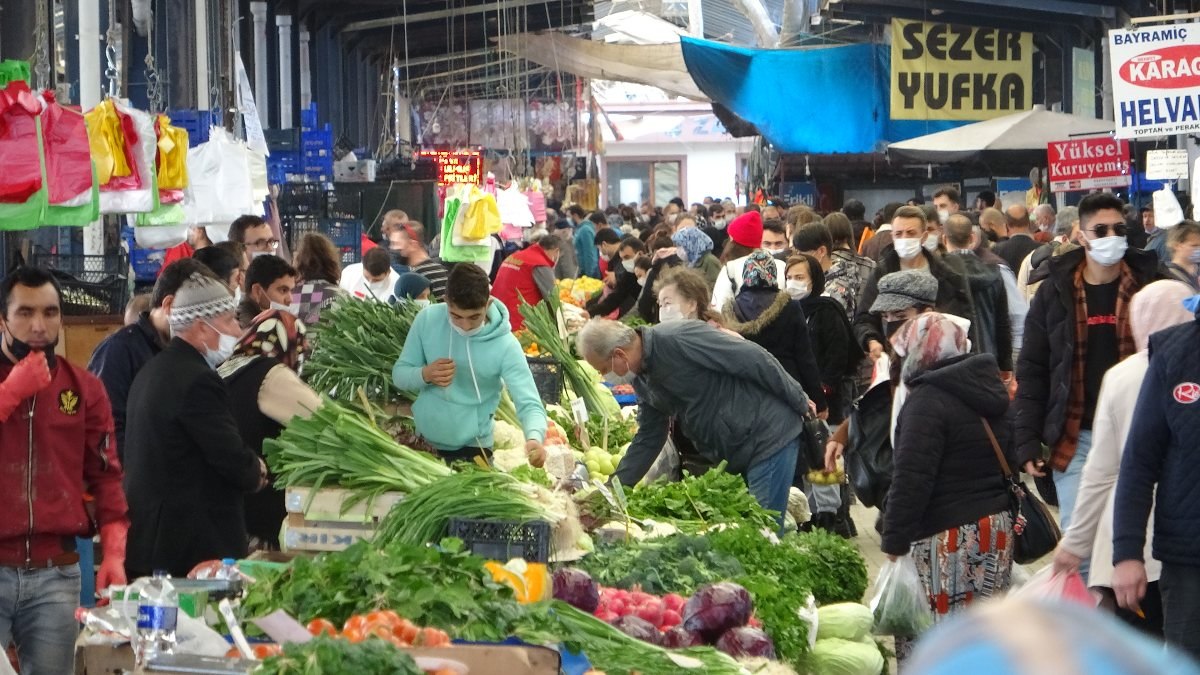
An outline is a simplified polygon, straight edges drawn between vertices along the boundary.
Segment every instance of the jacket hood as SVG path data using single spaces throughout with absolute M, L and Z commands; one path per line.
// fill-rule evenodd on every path
M 727 328 L 743 335 L 756 335 L 778 318 L 791 301 L 790 295 L 783 291 L 743 287 L 735 298 L 728 302 L 722 313 Z
M 990 354 L 957 356 L 940 362 L 909 380 L 908 385 L 912 388 L 922 385 L 934 386 L 956 397 L 981 416 L 992 417 L 1003 415 L 1009 406 L 1008 393 L 1000 379 L 996 358 Z

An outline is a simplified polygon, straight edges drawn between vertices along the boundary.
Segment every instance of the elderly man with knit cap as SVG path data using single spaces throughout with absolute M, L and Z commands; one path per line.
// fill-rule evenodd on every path
M 741 288 L 745 264 L 751 253 L 762 248 L 763 234 L 763 219 L 757 211 L 749 211 L 734 220 L 726 228 L 730 239 L 721 257 L 726 262 L 713 288 L 712 297 L 712 306 L 720 312 Z M 777 278 L 780 282 L 781 291 L 786 278 L 785 262 L 776 260 Z
M 197 563 L 226 557 L 241 558 L 247 554 L 247 538 L 242 495 L 258 491 L 266 484 L 266 466 L 244 442 L 229 408 L 227 391 L 215 368 L 230 356 L 241 334 L 235 317 L 236 305 L 226 286 L 213 275 L 197 271 L 179 287 L 170 311 L 171 342 L 136 376 L 129 396 L 125 484 L 131 524 L 125 565 L 131 578 L 162 569 L 177 577 L 185 576 Z

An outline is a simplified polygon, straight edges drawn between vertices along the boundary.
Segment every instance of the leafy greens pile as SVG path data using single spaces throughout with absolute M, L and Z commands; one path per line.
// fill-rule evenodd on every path
M 281 608 L 303 623 L 319 617 L 340 625 L 353 615 L 383 609 L 393 610 L 416 624 L 437 627 L 458 638 L 477 641 L 500 641 L 512 634 L 514 623 L 522 612 L 509 587 L 495 583 L 484 567 L 484 560 L 464 551 L 461 540 L 447 538 L 437 547 L 394 545 L 378 548 L 363 540 L 340 552 L 323 554 L 311 559 L 298 557 L 286 570 L 261 576 L 248 590 L 242 608 L 245 617 L 259 617 Z
M 778 526 L 774 512 L 764 509 L 748 490 L 743 478 L 725 471 L 725 462 L 700 476 L 687 475 L 679 482 L 660 481 L 637 487 L 626 492 L 629 516 L 640 519 L 669 520 L 683 531 L 697 532 L 715 525 L 741 524 L 756 531 L 765 528 L 774 531 Z
M 588 572 L 599 583 L 605 586 L 624 589 L 639 588 L 645 592 L 657 595 L 672 593 L 689 596 L 702 585 L 739 577 L 745 573 L 742 564 L 729 553 L 714 551 L 709 540 L 703 536 L 680 535 L 641 542 L 637 546 L 609 545 L 598 547 L 594 553 L 576 562 L 574 566 Z
M 343 298 L 323 311 L 310 337 L 314 348 L 311 357 L 306 360 L 303 371 L 304 378 L 316 391 L 324 392 L 341 401 L 353 401 L 360 386 L 371 400 L 385 402 L 403 398 L 415 398 L 398 390 L 392 382 L 392 369 L 398 358 L 419 308 L 411 302 L 394 306 L 381 302 L 366 302 Z
M 356 643 L 328 636 L 319 636 L 306 643 L 289 643 L 284 646 L 282 653 L 265 659 L 259 667 L 253 671 L 254 675 L 360 675 L 366 673 L 387 673 L 391 675 L 422 675 L 422 671 L 411 656 L 385 640 L 372 638 Z

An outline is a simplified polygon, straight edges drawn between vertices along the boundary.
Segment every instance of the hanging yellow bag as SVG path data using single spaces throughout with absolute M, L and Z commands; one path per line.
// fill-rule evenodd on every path
M 123 178 L 131 175 L 132 158 L 125 139 L 122 121 L 111 99 L 106 99 L 85 114 L 89 137 L 91 155 L 96 167 L 98 183 L 102 186 L 108 185 L 113 178 Z
M 157 167 L 158 187 L 160 191 L 180 190 L 187 189 L 188 179 L 186 162 L 189 145 L 189 136 L 186 130 L 171 125 L 169 117 L 160 114 L 156 121 L 157 143 Z
M 490 235 L 501 231 L 502 225 L 499 209 L 495 197 L 476 188 L 472 190 L 471 199 L 463 225 L 462 238 L 467 240 L 480 241 L 487 239 Z

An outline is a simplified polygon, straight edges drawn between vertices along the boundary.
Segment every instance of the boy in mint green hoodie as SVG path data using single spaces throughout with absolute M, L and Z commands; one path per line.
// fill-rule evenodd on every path
M 546 456 L 542 444 L 547 429 L 547 418 L 525 356 L 516 337 L 511 333 L 508 312 L 503 304 L 489 296 L 489 279 L 476 265 L 464 264 L 456 266 L 448 278 L 444 303 L 426 307 L 414 320 L 401 354 L 392 371 L 394 383 L 400 390 L 420 392 L 412 408 L 417 432 L 430 442 L 446 461 L 472 461 L 476 455 L 490 456 L 493 444 L 493 420 L 504 384 L 514 401 L 526 440 L 526 452 L 532 465 L 541 466 Z

